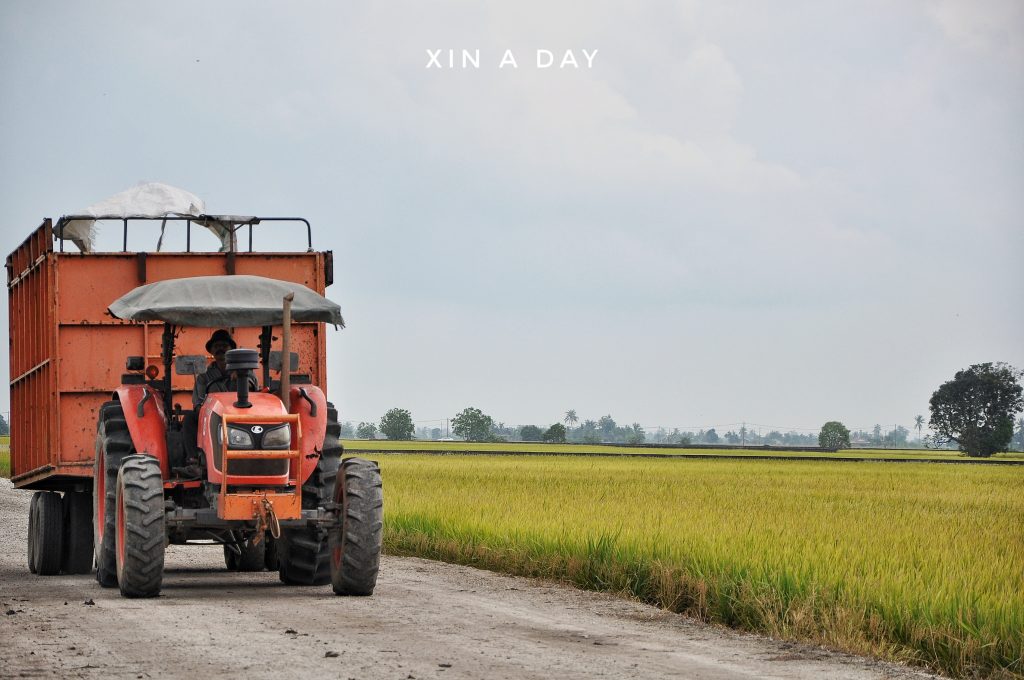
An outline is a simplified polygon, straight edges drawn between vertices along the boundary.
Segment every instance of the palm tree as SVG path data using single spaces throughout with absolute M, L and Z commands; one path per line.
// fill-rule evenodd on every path
M 916 415 L 914 421 L 915 425 L 913 426 L 918 430 L 919 436 L 919 440 L 921 437 L 921 433 L 924 423 L 924 417 L 921 415 Z
M 571 409 L 565 413 L 564 421 L 572 427 L 579 420 L 575 410 Z

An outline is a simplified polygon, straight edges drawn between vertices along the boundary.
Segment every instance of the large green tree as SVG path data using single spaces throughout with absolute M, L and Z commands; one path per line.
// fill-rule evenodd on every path
M 977 364 L 957 372 L 952 380 L 942 384 L 933 394 L 930 400 L 931 416 L 929 425 L 941 442 L 956 442 L 960 450 L 972 457 L 988 457 L 1007 448 L 1013 435 L 1015 414 L 1024 408 L 1023 390 L 1019 381 L 1022 372 L 1002 362 Z
M 468 441 L 485 441 L 490 438 L 493 425 L 493 421 L 491 417 L 485 414 L 479 409 L 472 407 L 468 407 L 452 419 L 453 430 L 456 435 L 461 437 Z
M 520 437 L 521 441 L 530 441 L 534 442 L 541 441 L 543 434 L 543 432 L 540 427 L 533 425 L 528 425 L 520 427 Z
M 834 449 L 850 448 L 850 432 L 840 421 L 829 421 L 824 424 L 819 432 L 818 439 L 819 446 L 823 448 Z
M 357 427 L 356 432 L 357 439 L 376 439 L 377 428 L 375 424 L 371 422 L 360 422 Z
M 380 419 L 379 430 L 390 440 L 411 440 L 415 430 L 410 411 L 398 408 L 392 408 Z
M 554 423 L 548 430 L 543 433 L 542 438 L 544 442 L 559 443 L 564 443 L 566 440 L 566 427 L 560 423 Z

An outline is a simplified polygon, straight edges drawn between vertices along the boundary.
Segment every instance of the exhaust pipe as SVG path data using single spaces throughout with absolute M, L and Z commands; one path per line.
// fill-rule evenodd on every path
M 290 382 L 291 362 L 290 358 L 291 324 L 291 305 L 294 298 L 294 293 L 290 293 L 283 298 L 282 347 L 281 398 L 286 412 L 290 412 Z

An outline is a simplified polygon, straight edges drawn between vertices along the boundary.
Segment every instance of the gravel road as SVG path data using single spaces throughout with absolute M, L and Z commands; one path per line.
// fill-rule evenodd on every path
M 144 678 L 157 677 L 211 678 L 243 673 L 247 678 L 326 677 L 369 679 L 540 678 L 933 678 L 930 674 L 866 659 L 707 626 L 630 601 L 552 584 L 412 558 L 385 557 L 375 595 L 368 598 L 336 598 L 328 587 L 285 587 L 274 573 L 239 574 L 226 572 L 220 547 L 170 546 L 162 596 L 152 600 L 123 600 L 115 589 L 101 589 L 91 575 L 38 577 L 28 573 L 25 553 L 29 492 L 15 490 L 5 478 L 0 481 L 0 610 L 0 677 Z

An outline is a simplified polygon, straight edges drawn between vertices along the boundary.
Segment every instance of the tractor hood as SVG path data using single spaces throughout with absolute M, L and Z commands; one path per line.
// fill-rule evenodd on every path
M 295 293 L 291 308 L 292 320 L 298 322 L 325 322 L 344 328 L 344 322 L 338 305 L 301 284 L 249 275 L 191 277 L 157 282 L 139 287 L 124 295 L 111 304 L 108 309 L 111 315 L 119 319 L 139 321 L 159 321 L 180 326 L 207 327 L 253 327 L 283 324 L 283 297 L 289 293 Z

